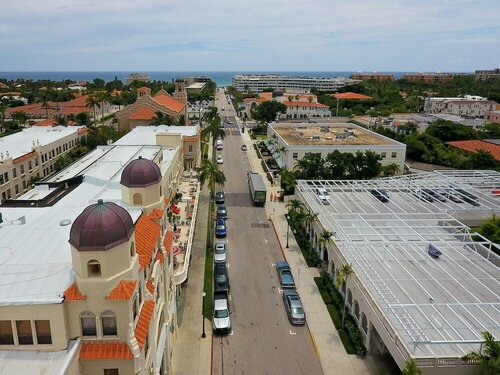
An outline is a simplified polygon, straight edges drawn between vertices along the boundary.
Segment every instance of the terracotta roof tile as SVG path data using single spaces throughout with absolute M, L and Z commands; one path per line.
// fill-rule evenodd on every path
M 83 341 L 81 345 L 79 360 L 91 360 L 114 359 L 132 359 L 133 357 L 131 351 L 129 347 L 125 342 L 119 341 Z
M 163 244 L 168 255 L 170 253 L 172 247 L 174 236 L 174 232 L 172 231 L 167 231 L 164 237 Z
M 500 146 L 493 143 L 488 142 L 480 140 L 469 140 L 465 141 L 457 141 L 445 142 L 448 144 L 455 147 L 471 152 L 477 152 L 478 150 L 482 150 L 490 153 L 495 159 L 500 161 Z
M 149 215 L 150 218 L 154 220 L 162 218 L 164 214 L 164 210 L 158 209 L 153 209 L 151 213 Z
M 151 294 L 154 295 L 155 287 L 152 279 L 151 278 L 147 280 L 146 287 Z
M 311 102 L 310 104 L 307 100 L 307 102 L 303 102 L 291 101 L 293 102 L 287 101 L 283 101 L 282 104 L 283 104 L 290 107 L 308 107 L 325 108 L 329 108 L 328 106 L 320 103 Z
M 345 92 L 347 93 L 341 93 L 333 94 L 329 95 L 339 99 L 355 100 L 372 99 L 372 97 L 365 95 L 357 93 L 349 92 Z
M 158 103 L 178 113 L 182 111 L 186 104 L 175 99 L 169 95 L 167 94 L 159 93 L 153 97 L 153 101 L 154 100 Z
M 141 215 L 135 226 L 136 251 L 139 256 L 139 261 L 141 268 L 146 268 L 149 264 L 152 258 L 155 247 L 160 236 L 161 228 L 158 224 L 145 215 Z
M 146 300 L 143 304 L 137 324 L 134 331 L 135 336 L 139 346 L 141 349 L 144 347 L 148 332 L 151 319 L 154 309 L 155 302 L 152 300 Z
M 131 120 L 151 120 L 156 116 L 154 110 L 152 109 L 148 106 L 141 106 L 129 116 L 130 121 Z
M 34 126 L 52 126 L 56 125 L 56 121 L 53 119 L 48 119 L 40 121 L 34 123 Z
M 65 299 L 69 301 L 84 300 L 86 300 L 86 295 L 81 294 L 75 282 L 69 286 L 64 292 Z
M 165 259 L 163 254 L 162 251 L 158 250 L 156 255 L 155 260 L 161 261 L 159 262 L 162 263 L 163 263 L 164 259 Z
M 35 150 L 17 158 L 13 159 L 13 163 L 16 164 L 28 159 L 35 156 L 36 155 Z
M 127 300 L 131 298 L 135 290 L 137 284 L 137 280 L 121 280 L 115 288 L 113 288 L 109 295 L 104 298 L 110 300 Z

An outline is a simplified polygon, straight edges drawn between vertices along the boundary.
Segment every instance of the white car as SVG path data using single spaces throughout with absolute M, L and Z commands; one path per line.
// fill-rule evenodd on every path
M 319 202 L 325 205 L 329 205 L 330 203 L 330 197 L 326 189 L 322 188 L 316 188 L 316 196 Z
M 218 155 L 216 160 L 217 164 L 223 164 L 223 159 L 222 155 Z
M 226 262 L 227 258 L 227 253 L 226 246 L 224 242 L 217 242 L 215 246 L 214 257 L 214 262 L 217 263 L 222 263 Z

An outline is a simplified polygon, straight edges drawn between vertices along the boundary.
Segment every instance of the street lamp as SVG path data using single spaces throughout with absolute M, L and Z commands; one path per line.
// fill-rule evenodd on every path
M 202 292 L 202 333 L 201 337 L 204 338 L 206 337 L 205 328 L 205 319 L 203 311 L 204 309 L 204 299 L 206 295 L 206 293 L 204 292 Z
M 287 250 L 289 247 L 289 223 L 290 217 L 287 213 L 285 216 L 287 221 L 287 228 L 286 245 Z

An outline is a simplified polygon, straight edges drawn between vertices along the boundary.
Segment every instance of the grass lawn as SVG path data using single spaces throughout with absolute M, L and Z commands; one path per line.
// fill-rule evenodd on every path
M 254 138 L 258 140 L 266 140 L 268 138 L 267 135 L 254 134 Z

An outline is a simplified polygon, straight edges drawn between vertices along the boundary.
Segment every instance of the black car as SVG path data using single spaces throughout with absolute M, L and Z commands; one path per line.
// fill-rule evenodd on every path
M 463 189 L 455 189 L 456 193 L 460 196 L 463 201 L 472 205 L 473 206 L 480 206 L 480 204 L 478 201 L 478 197 L 467 191 Z
M 447 201 L 446 197 L 440 194 L 436 193 L 437 192 L 431 189 L 424 188 L 422 191 L 429 196 L 433 197 L 432 198 L 442 202 L 446 202 Z
M 388 202 L 389 202 L 389 193 L 384 189 L 372 189 L 370 192 L 372 195 L 380 201 L 385 203 Z
M 215 200 L 216 204 L 224 204 L 225 202 L 225 195 L 224 191 L 220 191 L 216 192 Z
M 214 291 L 218 292 L 223 291 L 229 291 L 230 286 L 229 283 L 229 279 L 226 264 L 224 263 L 216 263 L 214 269 Z
M 228 218 L 226 205 L 222 204 L 222 205 L 217 206 L 217 219 L 220 219 L 227 220 L 227 218 Z

